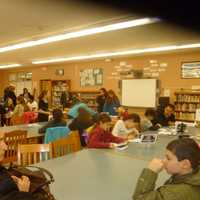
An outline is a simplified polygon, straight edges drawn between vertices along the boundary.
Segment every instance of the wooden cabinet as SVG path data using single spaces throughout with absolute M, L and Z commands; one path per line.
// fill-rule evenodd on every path
M 176 120 L 192 122 L 194 122 L 195 118 L 195 113 L 197 108 L 198 110 L 200 107 L 200 90 L 199 92 L 189 90 L 191 91 L 179 91 L 175 92 L 175 96 L 176 98 L 174 104 L 175 102 L 175 112 Z

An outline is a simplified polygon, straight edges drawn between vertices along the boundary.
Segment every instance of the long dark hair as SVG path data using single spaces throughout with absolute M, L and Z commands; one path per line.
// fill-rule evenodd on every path
M 108 104 L 112 104 L 114 102 L 118 102 L 119 100 L 114 91 L 113 90 L 109 90 L 107 93 L 106 102 Z M 113 97 L 110 96 L 111 94 L 112 96 Z
M 55 108 L 57 109 L 54 109 L 52 113 L 53 115 L 53 119 L 57 122 L 59 122 L 63 120 L 63 114 L 61 109 Z
M 99 90 L 103 92 L 105 97 L 107 97 L 107 90 L 104 88 L 100 88 Z

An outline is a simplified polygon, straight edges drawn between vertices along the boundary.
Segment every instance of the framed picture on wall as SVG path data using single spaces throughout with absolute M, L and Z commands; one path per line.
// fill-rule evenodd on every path
M 80 85 L 81 87 L 92 86 L 99 86 L 103 84 L 103 69 L 99 68 L 93 68 L 89 69 L 85 69 L 80 71 Z
M 191 79 L 196 78 L 200 78 L 200 61 L 196 61 L 194 62 L 183 62 L 181 65 L 181 76 L 182 78 Z

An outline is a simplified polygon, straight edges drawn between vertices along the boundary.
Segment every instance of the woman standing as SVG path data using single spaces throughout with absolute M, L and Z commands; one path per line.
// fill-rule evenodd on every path
M 119 106 L 120 108 L 120 103 L 118 98 L 114 92 L 113 90 L 109 90 L 108 93 L 103 109 L 103 112 L 106 112 L 110 114 L 108 115 L 117 115 L 117 110 Z
M 28 90 L 27 88 L 23 88 L 23 92 L 22 95 L 26 103 L 29 101 L 31 95 Z
M 96 99 L 97 105 L 97 109 L 98 113 L 104 112 L 103 111 L 103 109 L 107 95 L 107 92 L 105 88 L 101 88 L 99 91 L 99 94 Z
M 38 122 L 43 122 L 48 121 L 49 116 L 48 107 L 47 91 L 44 90 L 44 92 L 43 90 L 39 97 L 39 102 L 38 109 L 39 107 L 38 114 Z

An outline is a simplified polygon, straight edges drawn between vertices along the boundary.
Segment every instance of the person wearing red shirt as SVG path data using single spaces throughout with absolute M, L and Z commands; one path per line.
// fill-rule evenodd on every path
M 127 140 L 113 135 L 112 134 L 110 130 L 111 124 L 111 120 L 110 116 L 105 113 L 101 113 L 99 116 L 98 123 L 96 127 L 92 132 L 89 137 L 88 146 L 88 148 L 115 148 L 117 145 L 118 144 L 127 142 Z

